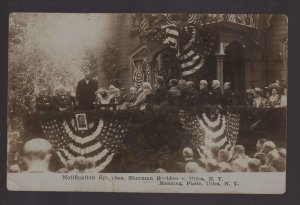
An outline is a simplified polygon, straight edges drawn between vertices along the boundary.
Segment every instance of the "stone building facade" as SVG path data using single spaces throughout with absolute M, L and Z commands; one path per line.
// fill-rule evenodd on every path
M 250 21 L 242 22 L 243 15 L 236 17 L 236 15 L 224 15 L 218 14 L 211 16 L 218 25 L 219 37 L 219 44 L 212 58 L 207 61 L 210 77 L 206 76 L 207 80 L 217 79 L 222 82 L 231 81 L 234 86 L 236 91 L 244 90 L 251 84 L 262 88 L 278 79 L 283 83 L 287 82 L 288 78 L 288 60 L 287 56 L 288 52 L 288 21 L 287 16 L 281 15 L 250 15 Z M 115 14 L 110 16 L 110 34 L 109 39 L 112 44 L 120 50 L 121 77 L 121 87 L 128 88 L 136 83 L 133 77 L 133 71 L 146 62 L 150 64 L 150 68 L 155 63 L 159 67 L 159 53 L 162 48 L 160 45 L 154 45 L 141 41 L 137 36 L 131 35 L 139 29 L 140 21 L 135 14 Z M 106 74 L 101 65 L 103 58 L 103 50 L 97 50 L 97 62 L 99 87 L 106 87 L 108 84 Z M 142 80 L 153 82 L 153 76 L 155 73 L 151 72 L 148 80 L 146 77 Z M 201 75 L 194 79 L 201 79 Z M 249 16 L 245 15 L 249 20 Z

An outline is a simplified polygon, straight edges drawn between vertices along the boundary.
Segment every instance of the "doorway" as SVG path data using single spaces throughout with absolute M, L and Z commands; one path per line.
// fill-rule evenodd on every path
M 223 71 L 224 83 L 227 82 L 231 82 L 231 86 L 234 93 L 235 92 L 238 97 L 241 98 L 246 89 L 246 85 L 245 58 L 245 50 L 239 42 L 235 41 L 231 43 L 225 48 L 225 54 L 226 54 L 224 58 Z

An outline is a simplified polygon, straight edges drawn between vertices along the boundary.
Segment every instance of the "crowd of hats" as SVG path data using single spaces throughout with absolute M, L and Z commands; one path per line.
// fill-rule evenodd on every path
M 257 142 L 256 146 L 257 152 L 253 156 L 249 156 L 245 154 L 245 149 L 243 145 L 237 145 L 233 146 L 231 150 L 220 149 L 218 146 L 211 146 L 207 153 L 199 155 L 196 151 L 188 147 L 185 147 L 182 152 L 183 156 L 183 162 L 178 162 L 176 166 L 177 166 L 179 171 L 190 173 L 213 172 L 284 172 L 286 169 L 286 149 L 277 147 L 273 142 L 263 138 L 260 138 Z M 167 172 L 167 170 L 159 168 L 154 172 Z

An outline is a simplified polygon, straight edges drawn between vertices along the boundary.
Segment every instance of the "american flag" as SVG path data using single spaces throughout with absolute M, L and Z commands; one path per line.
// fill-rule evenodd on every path
M 199 14 L 189 14 L 188 19 L 187 17 L 187 22 L 191 24 L 200 24 L 201 22 L 201 15 Z
M 138 88 L 140 88 L 141 87 L 143 82 L 150 82 L 150 69 L 151 69 L 149 64 L 145 62 L 143 62 L 138 68 L 137 64 L 137 61 L 132 60 L 131 63 L 132 68 L 133 66 L 133 81 L 135 82 L 135 86 Z
M 84 131 L 79 131 L 76 124 L 75 119 L 51 119 L 43 121 L 41 125 L 42 130 L 45 136 L 52 144 L 61 163 L 65 165 L 67 161 L 78 156 L 83 156 L 88 159 L 93 161 L 95 164 L 94 171 L 100 172 L 110 163 L 122 142 L 123 139 L 127 132 L 127 124 L 126 122 L 114 119 L 102 119 L 101 117 L 88 118 L 88 130 Z
M 141 30 L 139 31 L 144 31 L 148 29 L 149 27 L 149 21 L 146 15 L 145 14 L 141 16 L 141 20 L 139 29 Z
M 172 48 L 177 49 L 178 47 L 178 41 L 179 33 L 176 25 L 174 24 L 169 24 L 162 26 L 162 29 L 164 29 L 166 33 L 166 38 L 163 43 L 163 44 L 167 44 Z
M 239 114 L 229 113 L 226 115 L 218 114 L 217 118 L 213 121 L 210 120 L 205 113 L 199 114 L 191 114 L 182 112 L 180 115 L 181 122 L 183 127 L 188 135 L 191 136 L 191 139 L 199 150 L 203 153 L 207 148 L 212 145 L 216 145 L 223 149 L 229 150 L 232 146 L 236 144 L 239 128 Z
M 178 44 L 180 36 L 178 29 L 178 27 L 174 24 L 168 24 L 164 26 L 163 25 L 162 29 L 165 29 L 166 34 L 166 38 L 164 42 L 162 43 L 167 44 L 172 48 L 177 49 L 178 53 L 177 57 L 179 60 L 180 66 L 182 73 L 183 76 L 187 76 L 192 74 L 199 70 L 199 69 L 204 65 L 205 61 L 204 57 L 196 52 L 193 47 L 197 33 L 197 29 L 193 26 L 189 26 L 187 29 L 191 32 L 191 35 L 187 42 L 183 45 L 180 45 L 181 49 L 180 49 Z

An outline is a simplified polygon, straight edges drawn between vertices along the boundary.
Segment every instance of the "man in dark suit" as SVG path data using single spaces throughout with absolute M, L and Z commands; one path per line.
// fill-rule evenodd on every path
M 225 82 L 224 85 L 224 91 L 222 99 L 222 102 L 224 106 L 230 106 L 234 104 L 234 94 L 231 88 L 231 83 L 229 82 Z
M 157 86 L 157 87 L 154 93 L 154 103 L 159 106 L 166 100 L 166 97 L 168 93 L 168 91 L 164 83 L 164 78 L 160 76 L 157 76 L 156 80 Z
M 220 105 L 221 103 L 222 96 L 222 92 L 220 86 L 220 81 L 216 80 L 213 80 L 212 83 L 212 89 L 209 99 L 211 105 Z
M 77 87 L 76 92 L 76 96 L 78 100 L 79 104 L 79 109 L 84 110 L 91 110 L 95 108 L 94 101 L 95 103 L 95 97 L 96 97 L 95 93 L 97 90 L 98 86 L 96 81 L 92 79 L 91 78 L 91 74 L 88 70 L 86 73 L 85 71 L 85 78 L 79 81 Z
M 200 88 L 198 95 L 198 106 L 204 106 L 208 104 L 209 94 L 207 87 L 208 87 L 208 82 L 205 80 L 201 80 L 199 84 L 199 88 Z

